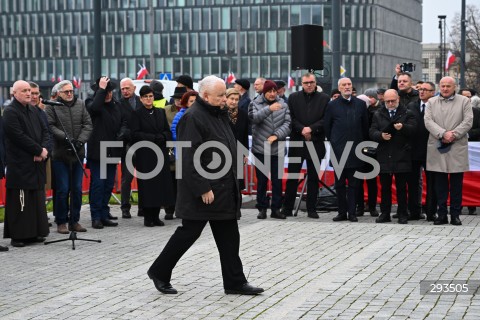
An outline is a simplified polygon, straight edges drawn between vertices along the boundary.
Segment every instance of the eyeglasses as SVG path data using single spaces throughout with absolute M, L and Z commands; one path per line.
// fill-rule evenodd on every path
M 316 83 L 315 81 L 309 81 L 307 82 L 302 82 L 302 84 L 307 85 L 312 85 Z
M 143 95 L 145 96 L 141 96 L 141 98 L 151 99 L 154 98 L 154 95 Z
M 385 103 L 393 103 L 397 102 L 397 99 L 393 100 L 385 100 Z
M 430 92 L 435 90 L 424 89 L 426 88 L 421 88 L 417 90 L 420 91 L 425 91 Z
M 63 91 L 58 91 L 61 93 L 68 94 L 72 94 L 75 92 L 72 90 L 65 90 Z

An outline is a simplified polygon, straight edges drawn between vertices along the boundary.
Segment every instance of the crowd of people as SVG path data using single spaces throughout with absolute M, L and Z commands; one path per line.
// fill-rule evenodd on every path
M 221 182 L 221 189 L 234 190 L 222 197 L 217 197 L 216 184 L 207 184 L 198 175 L 197 167 L 182 163 L 182 174 L 189 179 L 177 178 L 177 158 L 193 157 L 189 150 L 195 150 L 202 141 L 220 141 L 231 150 L 236 142 L 249 147 L 248 134 L 252 135 L 251 152 L 254 160 L 257 182 L 256 205 L 259 219 L 266 219 L 268 209 L 271 218 L 282 219 L 292 216 L 302 165 L 306 161 L 307 190 L 306 205 L 308 218 L 318 219 L 317 198 L 319 190 L 319 161 L 326 156 L 325 141 L 329 141 L 335 161 L 335 189 L 339 210 L 333 221 L 355 221 L 367 211 L 380 223 L 390 222 L 392 217 L 402 224 L 425 218 L 437 225 L 449 223 L 447 201 L 450 196 L 450 224 L 461 225 L 463 171 L 468 171 L 468 140 L 480 140 L 480 109 L 475 91 L 467 89 L 456 90 L 455 80 L 450 77 L 441 78 L 437 94 L 435 83 L 418 81 L 414 86 L 410 73 L 402 73 L 398 65 L 389 89 L 371 88 L 358 96 L 350 78 L 341 78 L 330 95 L 320 91 L 314 74 L 306 73 L 301 77 L 302 90 L 285 97 L 285 82 L 258 78 L 253 84 L 256 95 L 252 100 L 249 95 L 250 81 L 237 78 L 233 87 L 223 90 L 216 79 L 206 77 L 199 92 L 193 91 L 193 79 L 186 74 L 177 78 L 178 85 L 170 101 L 163 97 L 163 84 L 156 80 L 141 88 L 137 97 L 133 80 L 126 77 L 119 82 L 120 96 L 117 100 L 113 94 L 118 85 L 104 75 L 92 84 L 93 95 L 84 101 L 75 96 L 72 83 L 67 80 L 59 82 L 52 90 L 51 100 L 46 106 L 41 102 L 38 84 L 19 80 L 12 86 L 12 103 L 4 110 L 0 164 L 6 167 L 6 201 L 4 238 L 10 238 L 12 247 L 23 247 L 33 242 L 42 242 L 49 233 L 48 222 L 45 210 L 45 188 L 53 188 L 53 210 L 58 233 L 87 232 L 86 228 L 79 223 L 85 160 L 90 176 L 89 198 L 92 228 L 117 227 L 117 218 L 110 213 L 109 201 L 115 180 L 118 159 L 121 159 L 121 210 L 123 219 L 131 218 L 131 184 L 136 170 L 138 185 L 138 216 L 142 216 L 146 227 L 163 226 L 159 211 L 165 210 L 165 219 L 183 218 L 183 228 L 190 230 L 188 243 L 200 234 L 205 224 L 184 224 L 195 219 L 189 210 L 201 212 L 204 204 L 219 204 L 211 213 L 207 210 L 201 221 L 216 221 L 217 213 L 232 210 L 229 220 L 239 213 L 221 202 L 240 205 L 236 192 L 245 188 L 244 180 L 234 171 L 236 182 Z M 364 177 L 375 168 L 354 151 L 364 140 L 378 143 L 373 156 L 379 165 L 378 177 L 381 187 L 381 203 L 377 211 L 377 176 L 366 179 L 368 198 L 364 201 Z M 288 171 L 285 191 L 282 182 L 284 143 L 288 137 L 290 141 Z M 208 123 L 207 115 L 226 120 L 227 127 L 215 122 L 206 131 L 202 118 Z M 189 141 L 193 146 L 180 152 L 169 141 Z M 396 186 L 397 212 L 392 216 L 392 181 Z M 426 202 L 422 205 L 422 169 L 426 178 Z M 204 152 L 199 162 L 207 164 L 213 160 L 213 153 Z M 224 287 L 237 288 L 239 283 L 230 275 Z M 172 238 L 175 243 L 186 236 L 179 234 Z M 154 278 L 161 273 L 152 270 L 149 275 Z M 169 281 L 168 271 L 159 278 Z M 476 207 L 469 207 L 469 214 L 475 214 Z M 271 183 L 271 195 L 266 191 Z

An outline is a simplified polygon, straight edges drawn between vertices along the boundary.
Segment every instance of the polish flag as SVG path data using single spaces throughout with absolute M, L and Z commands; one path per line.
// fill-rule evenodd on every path
M 227 78 L 227 82 L 226 80 L 227 84 L 229 84 L 234 83 L 236 79 L 233 73 L 231 72 L 230 72 Z
M 450 67 L 455 61 L 456 58 L 454 54 L 449 50 L 448 53 L 445 66 L 445 70 L 448 71 Z
M 53 74 L 52 73 L 51 82 L 55 82 L 55 75 Z
M 77 80 L 75 76 L 74 76 L 72 81 L 73 85 L 75 88 L 79 88 L 79 85 Z
M 146 67 L 144 66 L 146 65 L 141 65 L 139 64 L 140 69 L 137 73 L 137 77 L 136 80 L 140 80 L 142 79 L 149 73 Z
M 289 89 L 294 87 L 295 86 L 295 82 L 289 75 L 287 82 L 287 88 Z
M 63 78 L 62 75 L 59 75 L 57 79 L 59 81 L 57 82 L 61 82 Z
M 331 50 L 331 48 L 325 39 L 324 41 L 323 39 L 323 47 L 325 47 Z

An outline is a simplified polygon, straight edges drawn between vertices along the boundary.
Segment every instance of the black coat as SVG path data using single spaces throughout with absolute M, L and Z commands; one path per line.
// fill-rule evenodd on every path
M 380 165 L 380 173 L 399 173 L 411 171 L 411 138 L 415 132 L 416 122 L 415 117 L 412 112 L 400 104 L 393 119 L 391 119 L 388 110 L 385 108 L 379 110 L 375 113 L 370 131 L 370 138 L 378 143 L 376 158 Z M 392 138 L 386 142 L 381 136 L 383 132 L 388 132 L 392 134 Z M 396 130 L 391 126 L 395 123 L 403 123 L 402 130 Z
M 430 132 L 426 129 L 423 117 L 420 111 L 420 107 L 422 103 L 421 100 L 417 102 L 412 102 L 407 105 L 407 109 L 411 111 L 415 118 L 416 126 L 410 140 L 412 149 L 411 152 L 413 161 L 426 162 L 428 140 Z
M 325 112 L 324 121 L 325 134 L 331 145 L 334 154 L 339 163 L 346 145 L 351 140 L 353 144 L 345 164 L 345 168 L 360 168 L 366 164 L 355 155 L 355 149 L 359 143 L 368 140 L 368 112 L 365 102 L 357 98 L 352 96 L 349 101 L 340 96 L 336 99 L 329 102 Z
M 323 123 L 325 111 L 330 98 L 325 93 L 315 92 L 311 94 L 307 94 L 303 91 L 299 91 L 291 94 L 289 97 L 288 102 L 292 124 L 292 130 L 290 134 L 290 141 L 305 141 L 304 137 L 301 133 L 304 127 L 309 127 L 312 129 L 311 138 L 317 154 L 320 160 L 324 157 L 326 152 L 325 147 L 325 132 Z M 298 157 L 311 158 L 306 145 L 302 148 L 298 147 L 289 149 L 289 156 Z
M 175 197 L 173 190 L 169 165 L 169 159 L 166 144 L 167 141 L 171 141 L 171 132 L 166 118 L 164 109 L 157 108 L 147 109 L 142 106 L 134 112 L 131 121 L 132 137 L 134 142 L 145 141 L 152 142 L 159 147 L 163 155 L 163 165 L 159 173 L 153 177 L 148 179 L 143 179 L 137 176 L 139 203 L 139 207 L 149 208 L 173 205 Z M 154 150 L 150 148 L 143 147 L 136 150 L 135 155 L 136 156 L 135 163 L 137 171 L 145 174 L 153 171 L 158 164 L 159 160 Z
M 50 138 L 48 130 L 44 122 L 40 117 L 38 110 L 34 107 L 29 105 L 25 106 L 13 99 L 11 104 L 5 108 L 3 116 L 3 121 L 5 136 L 6 164 L 7 164 L 6 187 L 14 189 L 41 190 L 45 188 L 46 178 L 46 169 L 44 161 L 38 162 L 33 161 L 34 156 L 38 156 L 42 153 L 42 149 L 48 147 Z
M 468 135 L 468 140 L 471 141 L 480 141 L 480 109 L 475 107 L 472 107 L 473 115 L 473 121 L 472 128 L 469 130 Z
M 139 109 L 140 109 L 144 106 L 143 105 L 139 97 L 135 95 L 135 109 L 131 106 L 128 99 L 122 98 L 120 99 L 120 103 L 122 114 L 127 124 L 128 129 L 126 133 L 123 138 L 123 142 L 130 143 L 132 140 L 132 130 L 131 130 L 134 112 Z
M 5 156 L 6 158 L 5 149 L 5 136 L 4 131 L 3 120 L 1 114 L 0 115 L 0 179 L 5 177 Z
M 248 91 L 241 96 L 238 104 L 238 108 L 247 112 L 248 115 L 248 107 L 251 101 L 251 100 L 248 94 Z
M 127 127 L 127 123 L 121 111 L 121 107 L 120 103 L 112 99 L 109 103 L 105 103 L 105 97 L 107 92 L 103 89 L 98 89 L 94 97 L 86 100 L 86 106 L 91 118 L 93 126 L 93 131 L 87 143 L 87 160 L 91 160 L 100 161 L 100 141 L 118 141 L 120 131 Z M 107 157 L 120 157 L 122 153 L 122 148 L 116 147 L 107 148 Z
M 178 181 L 177 190 L 176 216 L 183 219 L 198 220 L 225 220 L 238 219 L 240 215 L 241 198 L 236 175 L 236 147 L 235 138 L 230 127 L 227 110 L 212 106 L 207 103 L 201 98 L 197 98 L 196 102 L 187 110 L 177 125 L 177 142 L 182 141 L 191 142 L 191 147 L 184 148 L 181 160 L 182 176 Z M 218 178 L 214 177 L 210 173 L 206 176 L 199 173 L 194 165 L 194 153 L 204 142 L 218 142 L 226 147 L 232 160 L 232 164 L 224 175 Z M 212 172 L 207 167 L 214 158 L 214 153 L 224 154 L 217 149 L 207 148 L 198 159 L 204 171 Z M 214 201 L 210 204 L 204 204 L 201 198 L 202 194 L 206 193 L 211 190 L 214 194 Z M 224 167 L 225 162 L 223 160 L 219 170 Z M 179 163 L 177 161 L 177 172 Z
M 238 108 L 237 120 L 235 124 L 231 122 L 229 122 L 230 126 L 232 129 L 235 138 L 237 142 L 241 143 L 244 147 L 248 149 L 249 148 L 248 133 L 249 120 L 248 117 L 248 112 L 242 109 Z

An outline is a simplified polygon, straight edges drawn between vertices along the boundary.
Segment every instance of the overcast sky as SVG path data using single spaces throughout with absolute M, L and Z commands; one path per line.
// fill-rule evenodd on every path
M 461 10 L 461 0 L 423 0 L 423 43 L 440 43 L 440 31 L 438 27 L 438 15 L 446 15 L 447 32 L 453 28 L 451 28 L 452 20 L 457 12 L 460 14 Z M 466 0 L 466 5 L 474 5 L 480 9 L 480 0 Z M 448 42 L 449 33 L 447 33 L 447 40 Z

